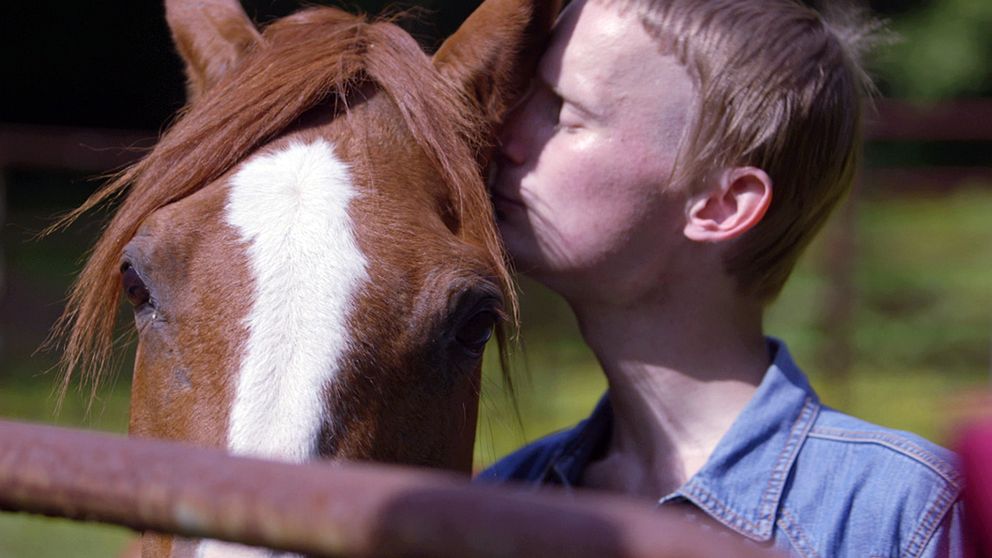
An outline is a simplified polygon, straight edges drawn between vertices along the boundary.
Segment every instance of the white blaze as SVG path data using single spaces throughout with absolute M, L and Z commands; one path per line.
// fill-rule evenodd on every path
M 230 416 L 228 447 L 234 453 L 298 462 L 313 457 L 323 416 L 324 388 L 337 372 L 339 360 L 348 345 L 347 319 L 353 298 L 366 279 L 366 261 L 354 237 L 347 206 L 356 195 L 347 166 L 335 156 L 331 144 L 320 140 L 309 144 L 292 144 L 287 149 L 250 160 L 232 179 L 226 221 L 237 229 L 248 246 L 254 281 L 253 304 L 246 322 L 249 332 Z
M 320 139 L 310 144 L 295 143 L 283 150 L 251 159 L 232 177 L 226 218 L 247 244 L 254 281 L 253 302 L 246 323 L 249 332 L 230 416 L 227 446 L 232 453 L 297 462 L 313 457 L 324 416 L 324 388 L 333 380 L 349 341 L 347 320 L 354 297 L 367 278 L 366 259 L 357 244 L 347 208 L 357 194 L 347 166 L 335 155 L 331 144 Z M 269 553 L 210 542 L 200 545 L 198 556 L 265 556 Z

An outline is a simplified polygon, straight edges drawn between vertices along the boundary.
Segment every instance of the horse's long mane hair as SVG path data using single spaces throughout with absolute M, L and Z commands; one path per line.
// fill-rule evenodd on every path
M 486 123 L 480 121 L 478 107 L 435 69 L 430 59 L 407 33 L 389 21 L 373 21 L 332 8 L 311 8 L 269 24 L 233 72 L 182 110 L 181 116 L 146 157 L 122 172 L 52 228 L 64 227 L 94 207 L 123 197 L 118 210 L 104 230 L 68 297 L 67 307 L 55 327 L 49 342 L 63 349 L 61 364 L 63 396 L 76 370 L 95 392 L 112 355 L 120 288 L 118 268 L 121 251 L 148 215 L 203 188 L 290 126 L 308 110 L 327 101 L 344 111 L 347 97 L 364 83 L 375 83 L 396 105 L 413 137 L 452 188 L 454 210 L 459 220 L 481 226 L 485 247 L 498 269 L 498 277 L 514 321 L 517 315 L 516 296 L 478 165 Z

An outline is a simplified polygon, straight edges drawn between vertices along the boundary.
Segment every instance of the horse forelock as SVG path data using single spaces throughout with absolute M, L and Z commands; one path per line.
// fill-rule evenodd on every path
M 148 155 L 118 176 L 64 220 L 62 224 L 107 201 L 126 195 L 98 242 L 70 294 L 67 306 L 53 333 L 53 340 L 63 338 L 63 394 L 77 368 L 95 393 L 111 354 L 119 294 L 117 267 L 121 251 L 147 217 L 166 205 L 184 199 L 223 175 L 289 127 L 307 111 L 323 103 L 332 103 L 338 113 L 346 111 L 348 101 L 364 83 L 373 83 L 393 100 L 414 140 L 421 146 L 451 189 L 452 207 L 462 235 L 482 244 L 490 256 L 515 319 L 516 298 L 478 166 L 478 157 L 489 123 L 479 121 L 477 108 L 452 84 L 445 82 L 410 35 L 389 22 L 375 22 L 331 8 L 311 8 L 272 23 L 263 31 L 263 40 L 249 51 L 239 67 L 189 107 Z

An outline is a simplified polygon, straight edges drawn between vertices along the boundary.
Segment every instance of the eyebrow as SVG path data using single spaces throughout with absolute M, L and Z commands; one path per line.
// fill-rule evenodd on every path
M 546 88 L 553 93 L 565 103 L 574 107 L 585 116 L 595 119 L 599 119 L 603 116 L 599 112 L 595 111 L 580 101 L 571 97 L 566 96 L 546 78 L 543 72 L 539 72 L 537 76 L 537 80 L 541 86 Z

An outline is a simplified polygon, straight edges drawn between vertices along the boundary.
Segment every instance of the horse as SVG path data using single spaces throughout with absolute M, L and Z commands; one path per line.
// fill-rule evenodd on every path
M 188 104 L 150 152 L 106 185 L 65 220 L 114 200 L 118 205 L 72 289 L 57 331 L 64 335 L 64 382 L 79 373 L 95 387 L 111 353 L 121 292 L 133 311 L 137 339 L 128 430 L 132 436 L 179 440 L 243 455 L 297 462 L 337 457 L 470 471 L 479 396 L 481 357 L 488 340 L 516 315 L 515 295 L 483 178 L 499 120 L 527 86 L 560 3 L 556 1 L 486 0 L 431 57 L 397 25 L 325 7 L 308 8 L 257 29 L 236 0 L 166 0 L 166 19 L 187 73 Z M 192 541 L 146 533 L 142 540 L 143 556 L 253 556 L 256 551 L 208 541 Z

